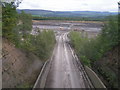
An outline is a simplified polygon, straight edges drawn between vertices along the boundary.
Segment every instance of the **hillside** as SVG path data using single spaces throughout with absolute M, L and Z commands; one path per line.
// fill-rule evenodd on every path
M 32 87 L 36 80 L 41 68 L 43 64 L 43 63 L 39 58 L 34 55 L 23 50 L 18 49 L 14 47 L 14 45 L 7 40 L 3 39 L 3 48 L 2 46 L 3 52 L 2 64 L 3 68 L 2 75 L 2 80 L 3 88 L 22 88 L 20 87 L 25 88 Z
M 26 13 L 30 13 L 30 14 L 39 16 L 48 17 L 91 17 L 98 18 L 107 16 L 112 15 L 117 15 L 117 12 L 105 12 L 91 11 L 57 11 L 43 10 L 28 9 L 21 9 L 23 10 L 18 9 L 16 10 L 20 13 L 22 10 L 26 12 Z
M 96 73 L 98 73 L 99 76 L 104 83 L 107 87 L 108 88 L 114 87 L 115 88 L 116 87 L 117 89 L 118 85 L 118 72 L 120 67 L 119 66 L 119 62 L 118 64 L 119 60 L 118 62 L 119 58 L 118 60 L 119 56 L 119 52 L 120 54 L 119 50 L 120 46 L 119 45 L 115 47 L 109 51 L 105 53 L 101 59 L 95 62 L 95 66 L 94 64 L 93 68 Z

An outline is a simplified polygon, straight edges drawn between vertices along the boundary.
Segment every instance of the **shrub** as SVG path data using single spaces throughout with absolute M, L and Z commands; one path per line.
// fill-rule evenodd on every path
M 101 33 L 95 38 L 88 38 L 86 34 L 84 33 L 76 32 L 72 31 L 70 34 L 70 37 L 71 43 L 75 50 L 77 54 L 81 60 L 82 61 L 87 65 L 90 66 L 89 63 L 91 63 L 91 65 L 97 60 L 101 58 L 103 54 L 109 50 L 113 47 L 119 44 L 120 42 L 118 39 L 118 38 L 120 35 L 119 33 L 118 35 L 118 23 L 117 16 L 113 17 L 110 17 L 107 23 L 106 22 L 103 28 Z
M 15 35 L 13 31 L 13 28 L 15 28 L 17 21 L 17 14 L 16 7 L 12 4 L 14 3 L 4 3 L 2 6 L 2 36 L 12 41 L 13 41 L 14 35 Z
M 23 41 L 21 41 L 21 44 L 20 48 L 24 49 L 35 54 L 36 55 L 41 59 L 44 60 L 48 59 L 51 54 L 51 52 L 53 49 L 55 43 L 55 39 L 54 32 L 52 31 L 47 31 L 45 30 L 43 31 L 36 36 L 34 35 L 29 35 L 29 37 Z

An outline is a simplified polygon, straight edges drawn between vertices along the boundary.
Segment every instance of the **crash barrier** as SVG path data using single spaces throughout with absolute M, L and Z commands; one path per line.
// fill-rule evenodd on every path
M 107 88 L 105 86 L 99 78 L 94 71 L 87 66 L 84 67 L 87 74 L 88 74 L 89 78 L 96 89 L 97 88 Z
M 44 82 L 40 83 L 42 80 L 43 82 L 42 77 L 44 72 L 45 74 L 45 69 L 49 62 L 49 60 L 47 60 L 44 64 L 38 77 L 33 87 L 33 90 L 36 88 L 41 88 L 39 87 L 43 88 L 45 85 L 45 83 Z M 44 79 L 44 81 L 45 81 L 45 80 Z

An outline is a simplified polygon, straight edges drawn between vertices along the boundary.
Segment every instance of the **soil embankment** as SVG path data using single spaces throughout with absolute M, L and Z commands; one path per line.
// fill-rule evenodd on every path
M 15 46 L 11 43 L 8 41 L 4 39 L 3 40 L 3 49 L 2 47 L 3 51 L 2 56 L 3 56 L 2 61 L 2 82 L 3 80 L 2 87 L 5 88 L 17 88 L 15 87 L 20 88 L 27 88 L 25 87 L 29 88 L 32 87 L 35 82 L 43 64 L 43 62 L 39 60 L 40 59 L 31 53 L 26 52 L 26 51 L 15 48 Z
M 115 47 L 103 55 L 103 56 L 100 60 L 96 61 L 93 68 L 96 73 L 98 73 L 98 75 L 106 86 L 108 87 L 106 88 L 118 88 L 118 71 L 120 70 L 118 70 L 120 67 L 118 64 L 120 63 L 118 63 L 119 61 L 119 52 L 120 54 L 119 50 L 120 46 L 119 45 Z

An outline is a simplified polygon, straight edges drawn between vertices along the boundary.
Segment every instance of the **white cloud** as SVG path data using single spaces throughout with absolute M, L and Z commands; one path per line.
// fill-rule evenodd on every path
M 43 9 L 47 10 L 60 11 L 118 11 L 118 6 L 117 2 L 120 0 L 23 0 L 21 4 L 20 4 L 18 8 L 21 9 Z

